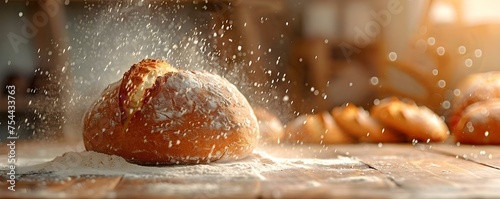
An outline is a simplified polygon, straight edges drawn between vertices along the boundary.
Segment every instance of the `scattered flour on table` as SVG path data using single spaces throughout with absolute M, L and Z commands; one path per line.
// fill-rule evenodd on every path
M 280 171 L 291 169 L 327 169 L 331 167 L 342 168 L 347 168 L 357 164 L 363 164 L 358 161 L 347 157 L 341 157 L 329 159 L 296 159 L 272 157 L 264 151 L 256 150 L 253 155 L 243 160 L 234 162 L 191 165 L 159 166 L 142 166 L 130 163 L 121 157 L 113 155 L 109 155 L 90 151 L 74 152 L 68 152 L 50 161 L 31 165 L 18 166 L 17 171 L 18 174 L 45 174 L 63 177 L 69 176 L 92 175 L 122 175 L 127 177 L 150 178 L 196 178 L 203 177 L 219 179 L 237 178 L 238 179 L 255 179 L 266 180 L 262 174 L 267 172 Z
M 68 179 L 68 177 L 90 175 L 121 176 L 131 179 L 137 178 L 143 180 L 148 185 L 141 188 L 140 194 L 145 192 L 150 195 L 183 197 L 190 198 L 213 198 L 228 197 L 233 198 L 248 197 L 248 193 L 252 191 L 256 181 L 267 181 L 266 176 L 272 172 L 271 176 L 279 172 L 294 172 L 291 170 L 314 170 L 331 171 L 348 169 L 364 165 L 355 159 L 340 156 L 327 159 L 281 158 L 273 156 L 262 150 L 256 150 L 253 155 L 245 159 L 233 162 L 190 165 L 156 166 L 142 166 L 130 163 L 121 157 L 89 151 L 67 152 L 52 159 L 37 159 L 33 161 L 27 158 L 20 158 L 16 167 L 16 173 L 46 177 L 50 179 Z M 313 180 L 291 185 L 297 190 L 321 186 L 322 183 Z M 71 196 L 63 193 L 48 192 L 44 189 L 34 190 L 38 196 L 42 195 L 50 198 Z M 139 193 L 135 188 L 130 187 L 130 193 Z M 0 162 L 0 168 L 6 168 L 4 164 Z M 111 191 L 109 197 L 115 197 Z M 279 194 L 281 190 L 274 191 Z M 326 181 L 335 181 L 335 179 L 328 180 Z

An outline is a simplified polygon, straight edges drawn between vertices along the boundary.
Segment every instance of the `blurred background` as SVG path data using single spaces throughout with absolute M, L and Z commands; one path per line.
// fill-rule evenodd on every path
M 500 0 L 378 0 L 251 0 L 181 0 L 173 1 L 151 0 L 100 1 L 94 0 L 6 0 L 0 3 L 0 58 L 0 79 L 2 91 L 0 97 L 0 142 L 5 142 L 7 135 L 7 93 L 4 85 L 16 85 L 16 128 L 21 138 L 51 141 L 60 139 L 79 140 L 81 135 L 81 120 L 86 110 L 109 83 L 119 80 L 131 65 L 145 58 L 157 58 L 166 60 L 176 67 L 195 70 L 205 70 L 220 74 L 239 87 L 253 105 L 267 107 L 277 113 L 285 122 L 301 114 L 314 113 L 350 102 L 368 108 L 384 97 L 395 96 L 413 99 L 420 105 L 427 106 L 440 115 L 446 115 L 452 98 L 460 92 L 456 86 L 466 74 L 497 70 L 500 63 L 500 13 L 496 10 L 500 5 Z

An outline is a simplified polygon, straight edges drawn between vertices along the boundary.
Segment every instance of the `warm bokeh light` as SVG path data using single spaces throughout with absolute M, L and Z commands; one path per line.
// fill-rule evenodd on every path
M 500 13 L 498 9 L 500 8 L 500 1 L 496 0 L 463 0 L 464 20 L 465 23 L 471 25 L 476 25 L 492 23 L 500 23 Z

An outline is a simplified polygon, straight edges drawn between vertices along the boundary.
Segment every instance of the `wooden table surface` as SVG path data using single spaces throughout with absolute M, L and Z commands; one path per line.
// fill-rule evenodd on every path
M 6 172 L 0 173 L 0 198 L 119 198 L 123 197 L 142 198 L 500 198 L 500 146 L 480 146 L 441 144 L 354 144 L 352 145 L 337 145 L 321 146 L 317 145 L 299 146 L 280 146 L 266 147 L 260 150 L 267 152 L 270 157 L 298 160 L 302 159 L 317 160 L 340 160 L 341 164 L 328 164 L 328 162 L 308 167 L 303 165 L 293 166 L 284 169 L 260 173 L 261 178 L 249 178 L 234 176 L 221 179 L 215 179 L 208 176 L 200 176 L 183 179 L 166 177 L 148 178 L 129 177 L 125 175 L 94 175 L 70 176 L 65 178 L 36 174 L 18 176 L 16 183 L 16 192 L 7 190 Z M 17 151 L 19 157 L 41 156 L 54 157 L 68 151 L 78 151 L 83 149 L 81 145 L 41 144 L 30 143 L 19 145 Z M 7 149 L 2 145 L 0 152 L 2 161 L 6 160 Z M 258 164 L 281 164 L 277 162 L 264 160 Z

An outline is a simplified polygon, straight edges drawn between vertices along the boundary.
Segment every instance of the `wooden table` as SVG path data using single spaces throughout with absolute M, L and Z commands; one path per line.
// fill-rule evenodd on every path
M 226 177 L 221 179 L 201 175 L 188 178 L 175 178 L 163 177 L 151 178 L 129 177 L 125 175 L 95 175 L 73 176 L 62 178 L 52 177 L 45 175 L 20 175 L 16 182 L 16 192 L 8 191 L 5 172 L 0 174 L 0 198 L 113 198 L 118 197 L 163 198 L 337 198 L 500 198 L 500 146 L 479 146 L 440 144 L 382 144 L 354 144 L 356 145 L 302 146 L 275 146 L 261 148 L 269 157 L 280 158 L 280 162 L 259 156 L 262 160 L 257 164 L 276 166 L 290 160 L 297 161 L 284 169 L 261 173 L 255 178 L 247 178 L 239 176 Z M 84 148 L 79 144 L 60 144 L 54 145 L 27 143 L 18 145 L 17 153 L 20 158 L 39 157 L 54 157 L 68 151 L 79 151 Z M 324 161 L 326 162 L 313 165 L 296 163 L 302 159 Z M 0 151 L 2 161 L 6 160 L 7 149 L 3 144 Z M 153 169 L 169 169 L 174 167 L 155 168 Z M 330 163 L 339 160 L 338 164 Z

